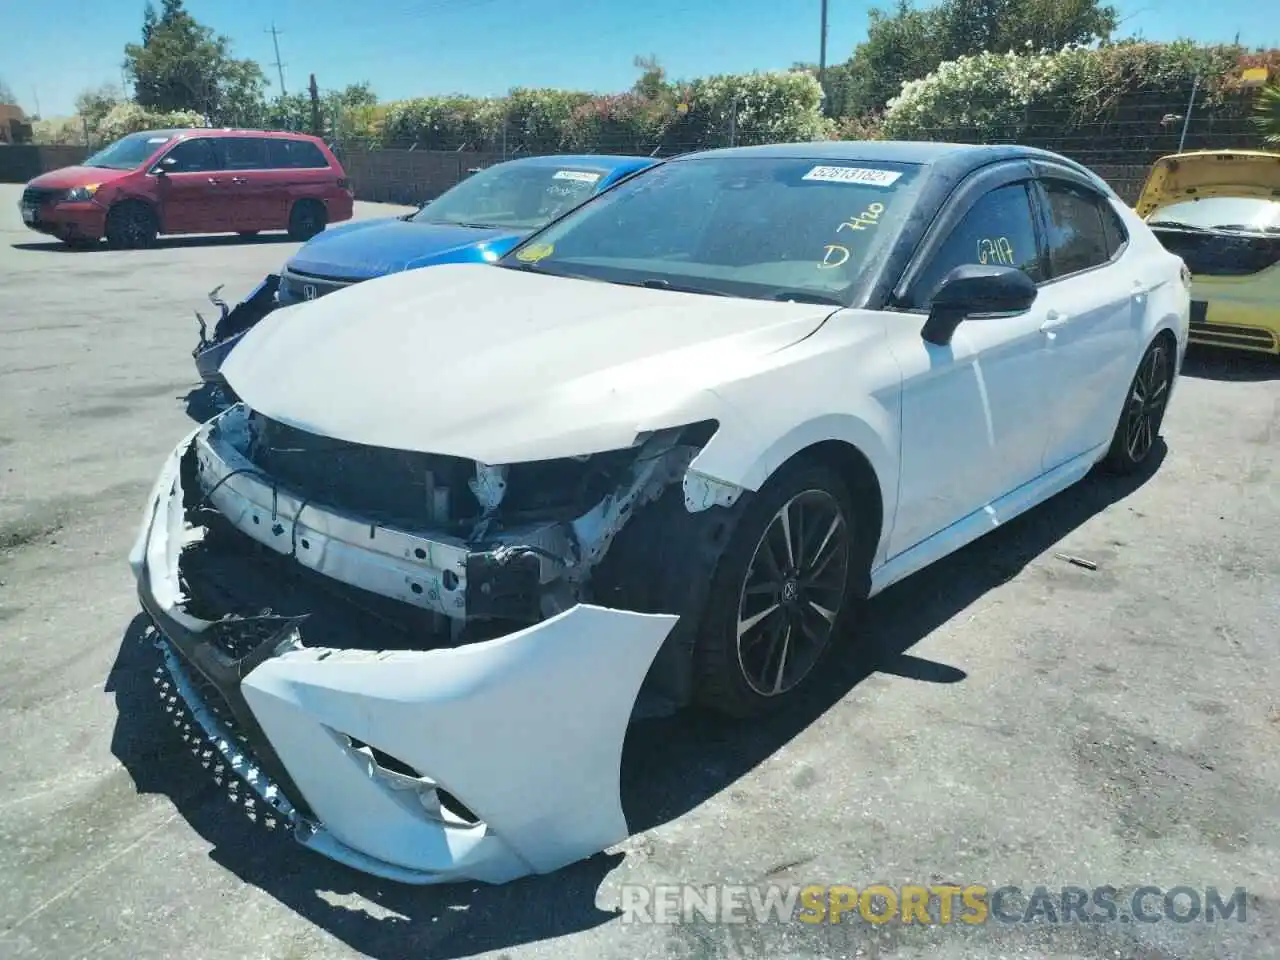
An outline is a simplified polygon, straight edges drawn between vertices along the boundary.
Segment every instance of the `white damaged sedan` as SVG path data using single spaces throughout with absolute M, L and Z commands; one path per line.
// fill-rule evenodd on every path
M 257 818 L 288 827 L 305 846 L 366 872 L 411 883 L 509 879 L 556 869 L 626 838 L 618 772 L 625 730 L 644 706 L 701 703 L 742 718 L 795 696 L 848 635 L 860 602 L 1078 481 L 1096 464 L 1131 472 L 1149 460 L 1188 340 L 1189 276 L 1130 209 L 1092 172 L 1056 155 L 1017 147 L 894 143 L 814 143 L 705 152 L 670 160 L 627 180 L 532 237 L 496 265 L 451 265 L 378 279 L 273 314 L 250 333 L 222 370 L 241 401 L 181 441 L 155 485 L 131 561 L 162 659 L 155 680 L 176 725 L 205 765 Z

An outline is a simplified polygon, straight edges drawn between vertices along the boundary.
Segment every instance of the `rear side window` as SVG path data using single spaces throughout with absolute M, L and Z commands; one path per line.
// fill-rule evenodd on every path
M 266 144 L 265 139 L 248 137 L 226 137 L 219 140 L 224 153 L 226 169 L 235 170 L 259 170 L 268 167 Z
M 1103 222 L 1106 235 L 1109 257 L 1113 259 L 1122 251 L 1127 244 L 1129 239 L 1127 230 L 1122 220 L 1109 201 L 1103 204 Z
M 1037 282 L 1045 280 L 1027 184 L 1016 183 L 994 189 L 977 200 L 936 251 L 914 284 L 909 306 L 916 308 L 926 308 L 940 284 L 954 268 L 965 265 L 1000 265 L 1017 267 Z
M 330 165 L 324 155 L 315 144 L 308 141 L 277 139 L 266 140 L 269 164 L 273 168 L 305 169 L 326 168 Z
M 1048 209 L 1048 245 L 1052 277 L 1065 276 L 1107 263 L 1123 244 L 1123 227 L 1103 197 L 1081 187 L 1061 181 L 1048 180 L 1043 183 Z

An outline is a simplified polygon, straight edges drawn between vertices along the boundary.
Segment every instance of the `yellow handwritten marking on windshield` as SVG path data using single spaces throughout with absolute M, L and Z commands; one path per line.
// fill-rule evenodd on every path
M 534 244 L 518 252 L 515 258 L 520 261 L 535 263 L 549 256 L 553 251 L 555 247 L 551 244 Z
M 978 244 L 979 260 L 980 264 L 996 264 L 1012 266 L 1016 265 L 1014 252 L 1009 240 L 1005 237 L 980 239 Z
M 871 204 L 861 213 L 847 221 L 841 223 L 837 228 L 837 234 L 841 229 L 860 230 L 866 230 L 874 227 L 878 224 L 879 219 L 885 208 L 883 204 L 877 202 Z
M 822 260 L 818 265 L 818 268 L 834 268 L 842 266 L 847 262 L 851 255 L 848 248 L 837 244 L 829 244 L 824 247 L 824 256 Z M 837 258 L 833 261 L 833 256 Z

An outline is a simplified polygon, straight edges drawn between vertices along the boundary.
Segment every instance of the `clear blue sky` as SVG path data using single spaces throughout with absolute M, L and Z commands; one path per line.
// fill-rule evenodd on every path
M 382 99 L 455 92 L 493 96 L 518 85 L 541 85 L 603 91 L 623 90 L 634 80 L 633 56 L 655 53 L 673 77 L 785 68 L 798 59 L 817 60 L 820 0 L 650 0 L 624 4 L 618 0 L 280 0 L 187 0 L 186 6 L 198 19 L 231 38 L 235 56 L 255 58 L 278 88 L 269 26 L 277 24 L 287 90 L 300 91 L 313 71 L 323 89 L 368 80 Z M 28 113 L 39 107 L 46 117 L 72 113 L 74 96 L 85 87 L 120 81 L 123 44 L 139 39 L 143 0 L 2 0 L 0 18 L 5 38 L 0 73 Z M 1237 33 L 1247 45 L 1280 46 L 1280 20 L 1273 0 L 1119 0 L 1125 32 L 1138 32 L 1155 41 L 1187 37 L 1206 42 L 1230 42 Z M 867 0 L 829 0 L 829 61 L 840 62 L 865 35 Z

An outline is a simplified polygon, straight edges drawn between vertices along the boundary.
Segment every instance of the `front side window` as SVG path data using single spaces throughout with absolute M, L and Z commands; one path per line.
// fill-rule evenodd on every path
M 133 170 L 139 168 L 166 144 L 172 140 L 171 135 L 143 132 L 129 135 L 88 157 L 84 162 L 83 166 L 121 170 Z
M 478 172 L 450 189 L 410 218 L 415 222 L 531 230 L 537 229 L 590 198 L 608 172 L 598 168 L 500 164 Z
M 880 249 L 897 231 L 914 205 L 920 168 L 912 164 L 755 157 L 708 157 L 668 162 L 638 174 L 571 213 L 505 257 L 501 265 L 612 282 L 763 299 L 793 299 L 842 305 Z
M 1043 182 L 1047 208 L 1048 230 L 1047 241 L 1051 270 L 1054 277 L 1065 276 L 1108 263 L 1113 252 L 1111 245 L 1106 216 L 1111 211 L 1103 198 L 1090 191 L 1062 181 L 1048 180 Z
M 909 306 L 920 309 L 926 308 L 946 276 L 957 267 L 967 265 L 1001 265 L 1019 268 L 1038 283 L 1045 279 L 1027 183 L 1016 183 L 994 189 L 977 200 L 935 252 L 914 284 Z
M 182 142 L 175 146 L 161 161 L 162 168 L 168 173 L 174 174 L 179 173 L 214 171 L 220 169 L 220 162 L 210 140 L 202 138 Z

